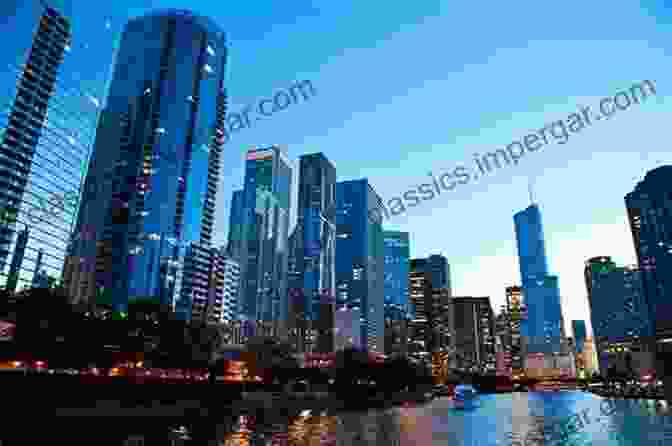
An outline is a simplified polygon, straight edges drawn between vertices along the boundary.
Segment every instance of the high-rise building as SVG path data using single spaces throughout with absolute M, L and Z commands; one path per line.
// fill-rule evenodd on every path
M 286 336 L 288 312 L 287 284 L 289 219 L 292 171 L 286 155 L 276 145 L 266 148 L 254 149 L 247 152 L 245 168 L 245 181 L 243 201 L 243 230 L 240 254 L 241 282 L 238 312 L 241 319 L 249 322 L 256 321 L 264 326 L 258 326 L 264 334 Z
M 584 343 L 587 336 L 587 333 L 585 321 L 581 320 L 572 320 L 572 327 L 575 350 L 577 353 L 581 353 L 583 350 Z
M 347 327 L 359 333 L 346 334 L 341 332 L 340 337 L 360 340 L 360 347 L 372 352 L 382 352 L 384 348 L 384 242 L 381 211 L 384 204 L 367 179 L 355 180 L 336 183 L 336 223 L 337 229 L 336 252 L 336 266 L 337 314 L 338 320 L 352 317 L 359 320 L 339 321 L 339 328 Z
M 336 228 L 336 169 L 322 152 L 300 156 L 297 225 L 293 233 L 292 248 L 292 280 L 294 288 L 290 288 L 292 330 L 296 330 L 296 336 L 302 340 L 299 344 L 301 353 L 328 352 L 334 349 L 335 264 Z
M 649 342 L 653 333 L 647 304 L 644 296 L 640 271 L 634 266 L 619 267 L 607 256 L 590 258 L 586 263 L 584 271 L 591 315 L 591 320 L 600 368 L 605 374 L 611 364 L 616 367 L 624 363 L 624 355 L 628 353 L 637 355 L 646 352 L 651 353 L 652 347 Z
M 113 36 L 112 30 L 99 34 L 93 42 L 85 26 L 73 27 L 73 11 L 69 1 L 51 0 L 2 1 L 3 13 L 0 17 L 0 33 L 5 36 L 0 57 L 0 84 L 3 94 L 0 104 L 0 168 L 2 172 L 0 189 L 0 285 L 14 292 L 30 288 L 33 280 L 38 252 L 43 251 L 44 257 L 40 270 L 54 279 L 60 278 L 75 214 L 78 206 L 80 185 L 98 115 L 99 98 L 104 90 L 108 68 L 112 58 Z
M 227 50 L 224 34 L 211 20 L 183 10 L 161 10 L 130 20 L 125 26 L 118 50 L 107 102 L 99 123 L 73 242 L 65 273 L 67 287 L 76 300 L 108 304 L 118 311 L 124 311 L 129 300 L 149 299 L 174 306 L 179 318 L 203 318 L 208 296 L 208 268 L 211 262 L 210 251 L 221 151 L 223 146 L 226 104 L 224 79 Z
M 227 249 L 227 253 L 234 259 L 240 261 L 240 255 L 242 243 L 243 229 L 243 223 L 244 209 L 243 205 L 244 191 L 242 190 L 233 191 L 229 219 L 229 231 Z
M 654 338 L 651 342 L 656 344 L 656 372 L 659 377 L 665 377 L 666 400 L 672 401 L 672 291 L 672 165 L 664 165 L 647 172 L 643 181 L 639 182 L 633 191 L 625 196 L 625 201 L 639 267 L 642 277 L 642 283 L 649 312 L 652 318 Z
M 413 317 L 411 313 L 408 301 L 409 291 L 409 259 L 410 255 L 409 240 L 409 233 L 396 231 L 384 231 L 385 267 L 385 319 L 400 320 Z
M 542 222 L 539 207 L 535 204 L 531 204 L 528 208 L 514 215 L 514 221 L 522 286 L 528 316 L 527 321 L 523 322 L 522 329 L 528 353 L 560 353 L 564 344 L 562 313 L 557 277 L 549 275 Z
M 213 249 L 212 258 L 212 262 L 210 270 L 210 280 L 207 313 L 207 322 L 214 323 L 229 323 L 235 320 L 235 316 L 237 308 L 237 300 L 240 281 L 240 272 L 239 263 L 231 258 L 223 248 Z
M 464 369 L 474 368 L 491 372 L 496 369 L 495 344 L 495 326 L 494 315 L 489 297 L 453 297 L 452 301 L 455 321 L 455 345 L 458 357 L 458 367 Z
M 442 349 L 448 349 L 454 346 L 453 329 L 454 325 L 448 262 L 444 256 L 438 255 L 432 255 L 427 258 L 411 259 L 409 265 L 409 301 L 410 313 L 415 316 L 410 322 L 412 346 L 409 351 L 413 353 L 426 353 Z
M 506 297 L 506 309 L 509 316 L 511 339 L 511 363 L 512 375 L 516 376 L 522 374 L 524 370 L 524 360 L 526 353 L 524 349 L 524 340 L 523 325 L 527 320 L 527 315 L 523 300 L 522 288 L 518 286 L 510 286 L 505 289 Z

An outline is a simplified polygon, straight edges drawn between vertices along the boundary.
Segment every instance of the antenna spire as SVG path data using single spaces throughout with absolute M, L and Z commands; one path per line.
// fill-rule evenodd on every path
M 528 184 L 528 189 L 530 201 L 531 206 L 532 205 L 534 204 L 533 187 L 533 180 L 531 179 L 529 179 Z

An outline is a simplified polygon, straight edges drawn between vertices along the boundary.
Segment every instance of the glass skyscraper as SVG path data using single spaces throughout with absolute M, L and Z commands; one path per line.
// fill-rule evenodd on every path
M 232 199 L 230 208 L 229 223 L 229 231 L 227 248 L 227 252 L 233 259 L 240 260 L 240 253 L 242 244 L 243 224 L 244 208 L 243 206 L 244 190 L 235 190 L 232 195 Z
M 129 300 L 148 299 L 172 305 L 183 319 L 202 316 L 207 302 L 208 270 L 211 260 L 210 245 L 214 220 L 214 204 L 218 181 L 220 156 L 223 144 L 226 99 L 224 79 L 227 50 L 224 32 L 209 19 L 181 10 L 161 10 L 127 22 L 120 42 L 106 106 L 101 115 L 72 247 L 65 273 L 69 294 L 79 300 L 111 305 L 116 311 L 124 311 Z
M 514 215 L 514 220 L 523 293 L 527 311 L 527 319 L 522 325 L 528 353 L 560 353 L 564 340 L 561 304 L 557 277 L 549 275 L 540 209 L 536 204 L 531 204 L 528 208 Z
M 334 328 L 335 279 L 336 209 L 335 193 L 336 183 L 336 169 L 323 153 L 315 153 L 301 156 L 299 170 L 298 213 L 296 233 L 300 240 L 294 240 L 295 249 L 299 251 L 294 254 L 294 279 L 299 286 L 297 290 L 290 290 L 292 304 L 292 319 L 296 325 L 297 335 L 304 340 L 299 343 L 306 352 L 325 352 L 334 350 L 333 332 Z
M 573 336 L 574 336 L 575 349 L 577 353 L 582 353 L 584 348 L 584 343 L 587 337 L 587 334 L 585 321 L 581 320 L 573 320 L 572 323 Z
M 276 146 L 247 151 L 245 169 L 245 182 L 243 200 L 243 230 L 240 254 L 241 282 L 238 311 L 239 317 L 245 321 L 259 321 L 265 324 L 262 328 L 268 334 L 285 335 L 288 314 L 287 293 L 288 241 L 292 171 L 286 155 Z
M 350 324 L 342 323 L 358 333 L 350 337 L 359 340 L 359 347 L 375 352 L 382 352 L 384 348 L 384 242 L 381 213 L 382 201 L 366 179 L 355 180 L 336 183 L 336 198 L 337 206 L 336 223 L 337 227 L 336 264 L 337 312 L 344 308 L 345 312 L 359 318 Z
M 385 267 L 385 319 L 395 320 L 414 319 L 409 304 L 409 261 L 410 257 L 409 236 L 409 232 L 389 231 L 384 231 Z
M 98 115 L 99 99 L 103 94 L 112 53 L 113 32 L 101 33 L 91 45 L 83 44 L 87 37 L 85 27 L 73 28 L 71 2 L 44 0 L 2 1 L 0 20 L 0 33 L 5 37 L 0 55 L 0 209 L 0 286 L 5 286 L 13 293 L 43 282 L 42 277 L 49 277 L 52 283 L 60 278 L 79 200 L 80 184 L 87 160 Z

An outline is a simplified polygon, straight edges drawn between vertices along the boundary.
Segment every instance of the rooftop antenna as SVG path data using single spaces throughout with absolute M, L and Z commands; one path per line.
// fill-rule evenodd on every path
M 535 204 L 533 194 L 533 181 L 534 180 L 530 179 L 528 181 L 528 190 L 530 201 L 530 205 L 534 205 Z

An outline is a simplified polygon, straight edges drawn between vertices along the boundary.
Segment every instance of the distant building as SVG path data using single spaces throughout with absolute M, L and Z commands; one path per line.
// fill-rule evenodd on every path
M 561 353 L 564 340 L 562 314 L 558 278 L 549 274 L 540 209 L 536 204 L 531 204 L 528 208 L 514 215 L 514 220 L 523 293 L 527 311 L 527 320 L 523 325 L 523 334 L 526 338 L 527 348 L 528 353 Z
M 651 368 L 652 345 L 645 341 L 652 338 L 653 330 L 645 298 L 644 298 L 640 271 L 634 266 L 618 267 L 608 256 L 590 258 L 586 263 L 584 271 L 591 315 L 591 319 L 600 369 L 604 374 L 612 365 L 626 372 L 625 357 L 628 355 L 636 357 L 640 365 L 633 365 L 634 369 Z M 647 351 L 649 358 L 645 359 Z
M 413 319 L 409 302 L 409 260 L 410 252 L 408 232 L 390 231 L 384 231 L 385 259 L 385 354 L 393 354 L 406 355 L 408 351 L 408 335 L 409 321 Z
M 454 308 L 455 334 L 455 345 L 458 356 L 458 368 L 469 369 L 473 367 L 480 369 L 485 368 L 488 372 L 496 369 L 494 321 L 494 316 L 489 297 L 452 297 L 452 304 Z
M 625 196 L 625 202 L 642 279 L 642 284 L 649 313 L 652 319 L 653 338 L 650 343 L 655 343 L 656 359 L 656 372 L 659 378 L 665 380 L 664 385 L 668 402 L 672 402 L 672 341 L 672 288 L 672 215 L 672 166 L 664 165 L 647 172 L 643 181 L 639 182 L 633 191 Z
M 229 231 L 227 249 L 228 255 L 233 259 L 240 261 L 240 258 L 242 246 L 242 239 L 244 235 L 244 208 L 243 204 L 244 192 L 243 190 L 235 190 L 232 195 L 232 199 L 230 208 L 229 223 Z
M 297 331 L 301 353 L 330 352 L 334 350 L 334 321 L 336 274 L 335 270 L 336 254 L 336 169 L 323 153 L 301 155 L 299 165 L 299 180 L 297 225 L 293 234 L 294 240 L 290 241 L 291 270 L 293 286 L 290 290 L 291 329 Z
M 585 321 L 581 320 L 572 320 L 572 331 L 573 329 L 575 351 L 580 354 L 583 350 L 584 343 L 587 336 L 587 333 Z
M 522 373 L 524 368 L 524 357 L 526 353 L 523 347 L 523 338 L 522 325 L 527 319 L 527 315 L 523 300 L 522 289 L 518 286 L 511 286 L 506 288 L 506 308 L 509 318 L 510 325 L 511 365 L 513 374 L 518 375 Z
M 237 320 L 236 314 L 238 293 L 240 284 L 240 267 L 238 262 L 234 260 L 227 254 L 225 249 L 220 248 L 213 250 L 209 291 L 207 314 L 208 314 L 207 321 L 211 323 L 230 322 Z
M 336 197 L 337 207 L 336 222 L 337 228 L 336 251 L 336 315 L 344 308 L 348 309 L 343 314 L 355 316 L 359 310 L 359 320 L 354 320 L 348 325 L 358 332 L 351 335 L 341 334 L 345 338 L 360 339 L 360 347 L 372 352 L 382 352 L 384 348 L 384 242 L 382 226 L 382 201 L 367 179 L 340 182 L 336 183 Z
M 284 337 L 286 334 L 288 314 L 287 298 L 287 269 L 289 252 L 288 241 L 292 170 L 285 154 L 276 146 L 248 151 L 245 164 L 245 180 L 243 204 L 244 211 L 242 244 L 240 252 L 241 286 L 238 313 L 243 320 L 252 321 L 259 320 L 264 322 L 266 334 Z

